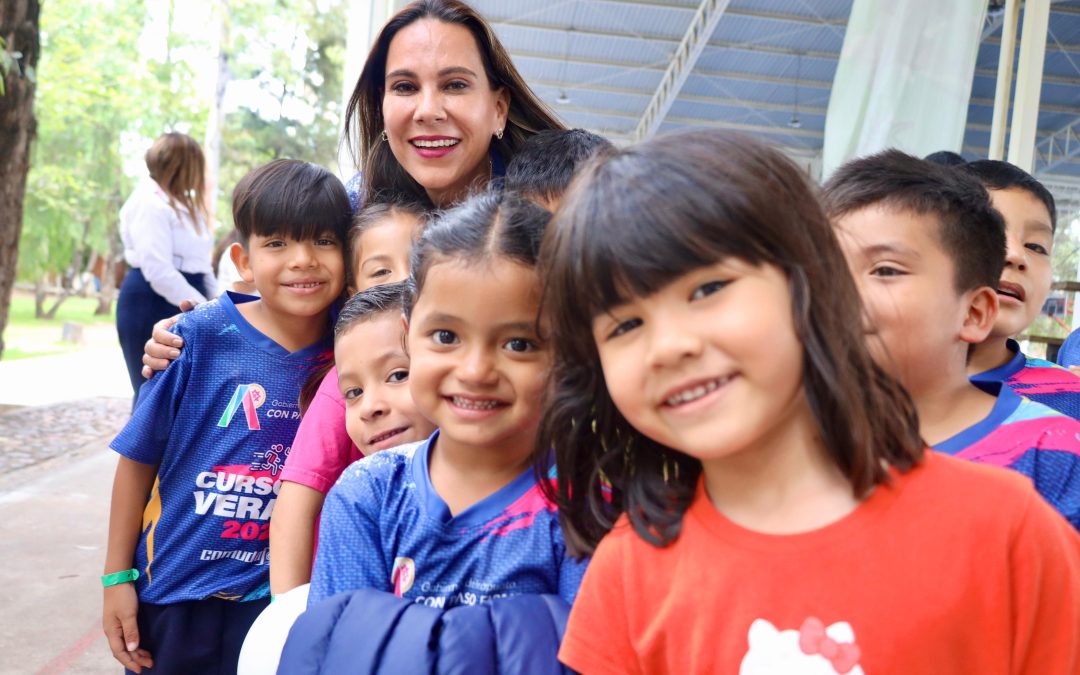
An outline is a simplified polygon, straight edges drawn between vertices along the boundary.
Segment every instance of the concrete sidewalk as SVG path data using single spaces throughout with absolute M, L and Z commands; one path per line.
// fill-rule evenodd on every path
M 99 579 L 104 561 L 110 490 L 117 459 L 103 441 L 73 453 L 21 470 L 8 477 L 8 488 L 0 492 L 0 558 L 4 561 L 8 577 L 4 585 L 4 611 L 0 613 L 0 666 L 1 673 L 119 673 L 122 667 L 111 657 L 101 629 L 100 618 L 102 593 Z
M 6 568 L 0 624 L 0 673 L 105 673 L 116 675 L 123 669 L 110 654 L 100 624 L 102 592 L 99 579 L 104 562 L 112 479 L 117 459 L 106 445 L 127 420 L 132 393 L 119 346 L 97 346 L 69 353 L 0 362 L 0 556 Z

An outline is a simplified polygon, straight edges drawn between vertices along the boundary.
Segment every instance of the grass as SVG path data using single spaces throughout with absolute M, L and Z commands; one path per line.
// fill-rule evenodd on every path
M 109 316 L 94 316 L 98 302 L 96 298 L 70 297 L 62 303 L 55 318 L 48 320 L 34 318 L 34 299 L 31 293 L 16 291 L 13 295 L 6 329 L 4 335 L 5 349 L 0 359 L 10 361 L 81 350 L 85 345 L 68 343 L 61 340 L 62 326 L 66 321 L 81 324 L 94 334 L 92 338 L 87 334 L 87 342 L 107 340 L 110 327 L 115 323 L 115 304 Z M 44 308 L 49 309 L 51 297 Z M 111 339 L 115 342 L 115 333 Z

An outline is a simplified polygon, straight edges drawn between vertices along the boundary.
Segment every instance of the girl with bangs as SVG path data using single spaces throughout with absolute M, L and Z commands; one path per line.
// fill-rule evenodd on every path
M 552 490 L 571 552 L 592 557 L 569 621 L 559 658 L 581 673 L 855 673 L 908 672 L 971 673 L 1075 672 L 1079 665 L 1075 636 L 1080 628 L 1080 539 L 1021 477 L 928 452 L 918 433 L 917 415 L 907 394 L 874 364 L 865 347 L 861 304 L 838 244 L 805 175 L 780 153 L 758 142 L 725 132 L 694 130 L 631 147 L 592 165 L 567 196 L 545 242 L 540 268 L 546 270 L 544 305 L 552 324 L 552 379 L 536 450 L 541 457 L 554 447 L 559 480 Z

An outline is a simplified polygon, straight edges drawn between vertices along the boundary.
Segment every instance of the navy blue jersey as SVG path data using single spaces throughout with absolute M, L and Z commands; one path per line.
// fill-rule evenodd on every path
M 157 479 L 144 512 L 143 529 L 133 562 L 142 574 L 135 584 L 141 602 L 164 604 L 214 597 L 231 600 L 250 600 L 268 596 L 269 521 L 280 486 L 280 474 L 300 420 L 298 394 L 316 359 L 332 348 L 330 338 L 292 354 L 256 329 L 242 317 L 235 304 L 258 299 L 230 292 L 182 317 L 173 330 L 186 341 L 180 357 L 144 387 L 132 418 L 110 446 L 130 460 L 158 466 Z
M 542 494 L 531 467 L 502 489 L 454 516 L 430 484 L 428 454 L 438 438 L 438 431 L 429 440 L 379 452 L 350 465 L 329 492 L 322 511 L 319 546 L 312 577 L 309 605 L 338 592 L 367 588 L 385 591 L 437 608 L 476 604 L 500 597 L 528 594 L 558 594 L 572 604 L 586 566 L 568 557 L 556 509 Z

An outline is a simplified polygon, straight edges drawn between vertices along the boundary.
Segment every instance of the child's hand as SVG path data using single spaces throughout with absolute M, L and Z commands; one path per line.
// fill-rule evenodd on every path
M 154 325 L 152 336 L 144 345 L 142 376 L 147 379 L 151 378 L 154 372 L 163 370 L 174 360 L 179 357 L 179 351 L 183 346 L 183 339 L 168 330 L 176 324 L 182 314 L 166 318 L 159 321 Z M 194 302 L 186 300 L 180 303 L 181 310 L 186 313 L 192 310 L 197 306 Z
M 152 656 L 147 650 L 139 648 L 139 634 L 137 622 L 138 600 L 133 583 L 121 583 L 104 589 L 103 629 L 113 655 L 125 668 L 136 673 L 141 673 L 142 668 L 153 668 Z

